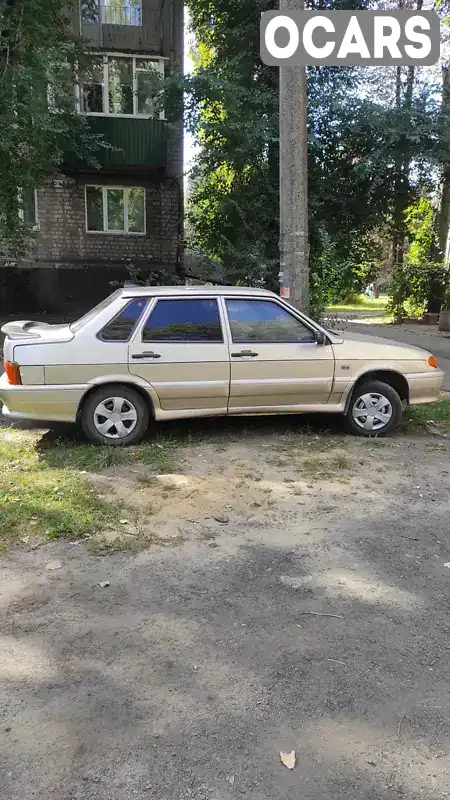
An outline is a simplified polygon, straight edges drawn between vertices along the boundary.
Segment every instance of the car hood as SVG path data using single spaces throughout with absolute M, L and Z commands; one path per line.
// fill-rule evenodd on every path
M 430 355 L 430 352 L 421 348 L 411 345 L 381 337 L 345 331 L 339 334 L 340 338 L 339 342 L 334 341 L 333 344 L 336 350 L 337 357 L 343 357 L 353 359 L 362 359 L 368 357 L 372 359 L 385 359 L 389 358 L 407 360 L 427 360 Z

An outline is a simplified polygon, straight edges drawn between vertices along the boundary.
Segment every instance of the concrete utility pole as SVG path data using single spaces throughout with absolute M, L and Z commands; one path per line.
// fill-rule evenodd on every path
M 280 88 L 280 197 L 280 294 L 294 306 L 307 312 L 309 304 L 309 264 L 307 154 L 307 100 L 306 67 L 285 66 L 279 68 Z M 304 9 L 304 0 L 279 0 L 280 13 Z

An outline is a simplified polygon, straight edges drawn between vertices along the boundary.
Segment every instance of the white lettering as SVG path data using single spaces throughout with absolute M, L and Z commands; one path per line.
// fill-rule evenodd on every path
M 300 38 L 298 29 L 296 23 L 289 17 L 280 15 L 271 19 L 267 25 L 265 33 L 265 44 L 271 56 L 278 59 L 288 59 L 295 55 L 298 47 Z M 287 45 L 283 47 L 279 47 L 275 41 L 275 35 L 278 30 L 283 28 L 288 30 L 289 36 L 289 41 Z
M 345 59 L 350 53 L 358 54 L 363 58 L 370 59 L 370 52 L 366 43 L 357 18 L 352 16 L 347 28 L 337 55 L 338 59 Z
M 401 27 L 399 21 L 395 18 L 387 16 L 385 17 L 374 17 L 374 58 L 384 58 L 384 49 L 386 48 L 392 58 L 401 58 L 401 52 L 398 47 L 397 43 L 401 35 Z M 387 33 L 384 32 L 387 28 Z
M 414 29 L 418 28 L 424 30 L 430 30 L 430 24 L 428 20 L 419 16 L 415 16 L 410 18 L 406 21 L 405 28 L 405 33 L 406 37 L 409 41 L 418 43 L 421 46 L 417 47 L 410 45 L 405 45 L 405 51 L 408 56 L 416 58 L 425 58 L 430 54 L 431 48 L 431 41 L 428 35 L 419 33 Z
M 303 42 L 304 48 L 309 55 L 314 58 L 328 58 L 332 53 L 335 46 L 335 42 L 328 42 L 321 47 L 317 47 L 313 42 L 312 35 L 315 29 L 319 27 L 330 33 L 335 33 L 335 28 L 332 22 L 329 18 L 321 16 L 317 16 L 309 19 L 304 26 L 303 33 Z

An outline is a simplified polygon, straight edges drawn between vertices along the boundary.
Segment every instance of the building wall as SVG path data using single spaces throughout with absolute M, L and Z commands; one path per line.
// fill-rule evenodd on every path
M 114 263 L 135 259 L 175 267 L 177 262 L 179 209 L 176 187 L 170 179 L 141 181 L 137 178 L 102 176 L 73 178 L 66 176 L 62 179 L 50 180 L 38 190 L 39 232 L 36 237 L 35 253 L 40 264 L 59 262 L 69 264 L 81 261 L 110 262 Z M 142 235 L 86 232 L 85 185 L 97 183 L 103 186 L 144 186 L 146 193 L 146 233 Z
M 18 264 L 6 265 L 0 269 L 0 307 L 3 313 L 28 312 L 61 313 L 89 308 L 112 290 L 111 283 L 126 280 L 128 276 L 127 265 L 131 264 L 152 270 L 181 271 L 183 228 L 183 135 L 182 122 L 167 124 L 167 163 L 164 173 L 124 168 L 115 174 L 107 171 L 99 171 L 90 175 L 77 173 L 49 178 L 38 190 L 39 229 L 30 236 L 28 257 Z M 183 70 L 183 0 L 143 0 L 143 23 L 141 27 L 90 24 L 80 26 L 80 19 L 74 16 L 74 28 L 86 37 L 93 48 L 133 53 L 153 54 L 167 57 L 167 70 Z M 90 233 L 86 231 L 85 184 L 121 186 L 141 186 L 146 188 L 146 235 Z

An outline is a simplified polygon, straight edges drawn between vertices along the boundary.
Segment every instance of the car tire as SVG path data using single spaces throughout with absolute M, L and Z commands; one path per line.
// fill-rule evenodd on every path
M 388 384 L 382 381 L 370 380 L 359 385 L 353 390 L 350 402 L 345 416 L 347 430 L 354 435 L 369 437 L 380 436 L 385 436 L 391 433 L 398 427 L 402 420 L 403 414 L 402 402 L 397 392 Z
M 147 431 L 149 420 L 149 410 L 144 400 L 136 390 L 123 384 L 113 384 L 98 389 L 89 396 L 82 408 L 80 421 L 82 429 L 89 440 L 95 443 L 108 446 L 122 446 L 135 444 L 141 440 Z

